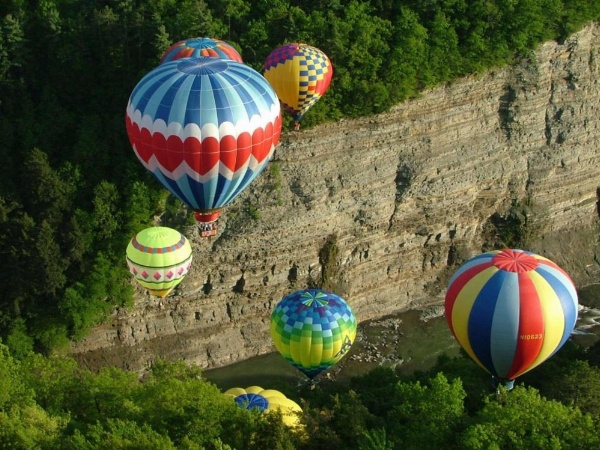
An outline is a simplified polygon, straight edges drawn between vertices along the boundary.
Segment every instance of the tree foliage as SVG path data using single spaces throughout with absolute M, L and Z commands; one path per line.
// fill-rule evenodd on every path
M 540 365 L 542 384 L 540 390 L 519 381 L 513 390 L 496 392 L 486 380 L 481 380 L 487 393 L 471 410 L 465 409 L 470 394 L 462 388 L 461 365 L 481 371 L 470 359 L 460 356 L 452 367 L 446 360 L 441 362 L 447 369 L 443 374 L 436 366 L 427 374 L 401 378 L 390 369 L 378 369 L 354 379 L 349 384 L 319 383 L 315 386 L 286 386 L 285 395 L 302 405 L 301 428 L 289 428 L 283 422 L 280 414 L 240 408 L 215 385 L 205 380 L 199 368 L 185 363 L 156 361 L 142 381 L 137 373 L 107 367 L 95 373 L 81 368 L 71 358 L 59 356 L 46 357 L 32 352 L 18 358 L 12 356 L 7 346 L 0 344 L 0 447 L 20 448 L 69 449 L 155 448 L 160 449 L 349 449 L 367 450 L 400 448 L 413 449 L 432 448 L 465 449 L 511 448 L 522 449 L 578 449 L 599 448 L 597 405 L 600 397 L 597 367 L 582 363 L 583 349 L 562 357 L 560 366 Z
M 352 0 L 305 1 L 189 0 L 129 0 L 98 2 L 65 0 L 21 1 L 7 0 L 0 7 L 0 153 L 2 160 L 0 167 L 0 280 L 5 288 L 0 298 L 0 335 L 11 345 L 25 346 L 26 340 L 17 337 L 30 335 L 35 349 L 50 352 L 56 347 L 82 337 L 115 307 L 128 304 L 127 272 L 108 268 L 123 265 L 123 251 L 131 235 L 165 212 L 168 205 L 163 191 L 138 163 L 126 138 L 123 115 L 127 99 L 140 77 L 156 66 L 163 51 L 173 42 L 194 36 L 210 36 L 225 39 L 239 50 L 247 64 L 260 71 L 267 55 L 279 44 L 302 41 L 317 46 L 331 57 L 335 73 L 330 90 L 303 119 L 305 127 L 346 116 L 359 117 L 387 110 L 392 105 L 417 95 L 422 89 L 443 83 L 459 76 L 512 62 L 516 54 L 529 52 L 545 39 L 563 39 L 590 21 L 600 18 L 600 3 L 584 0 L 446 1 L 413 0 L 404 2 Z
M 535 389 L 518 386 L 513 391 L 504 394 L 501 399 L 495 398 L 488 398 L 484 406 L 475 416 L 472 423 L 463 431 L 458 439 L 462 448 L 467 449 L 501 448 L 528 449 L 558 449 L 562 448 L 579 449 L 593 448 L 598 446 L 600 442 L 592 416 L 585 415 L 578 409 L 567 406 L 555 401 L 544 399 Z

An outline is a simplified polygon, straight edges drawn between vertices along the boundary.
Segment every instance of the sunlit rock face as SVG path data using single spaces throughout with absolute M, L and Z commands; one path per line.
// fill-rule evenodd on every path
M 517 65 L 466 78 L 432 90 L 381 115 L 357 120 L 346 120 L 283 135 L 272 162 L 251 187 L 222 213 L 217 237 L 202 240 L 193 227 L 180 226 L 192 242 L 194 263 L 186 278 L 170 297 L 160 302 L 138 292 L 134 309 L 117 311 L 108 323 L 95 329 L 87 339 L 74 345 L 72 353 L 83 365 L 95 369 L 107 364 L 142 372 L 157 359 L 182 359 L 210 369 L 274 350 L 269 333 L 269 317 L 276 302 L 295 289 L 325 285 L 348 301 L 360 322 L 421 305 L 442 303 L 448 275 L 463 261 L 481 251 L 520 239 L 521 246 L 550 258 L 570 273 L 578 286 L 600 281 L 598 230 L 598 192 L 600 180 L 600 28 L 591 25 L 562 44 L 547 42 L 528 60 Z M 163 225 L 178 228 L 177 222 Z

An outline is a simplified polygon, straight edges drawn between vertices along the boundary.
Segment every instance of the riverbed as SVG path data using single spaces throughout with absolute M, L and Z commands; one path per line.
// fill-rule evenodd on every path
M 457 356 L 460 350 L 446 323 L 443 313 L 443 306 L 439 305 L 419 310 L 411 310 L 387 317 L 362 323 L 359 326 L 355 342 L 347 355 L 335 366 L 317 378 L 346 383 L 354 376 L 366 373 L 379 366 L 394 368 L 400 375 L 408 375 L 416 371 L 425 370 L 432 367 L 440 355 Z M 204 371 L 204 377 L 224 390 L 233 387 L 245 387 L 253 385 L 275 388 L 289 383 L 300 384 L 307 381 L 305 376 L 286 362 L 279 353 L 275 352 L 259 356 L 221 368 Z M 573 340 L 584 346 L 592 345 L 600 339 L 600 284 L 582 289 L 579 294 L 580 308 L 576 328 L 572 335 Z

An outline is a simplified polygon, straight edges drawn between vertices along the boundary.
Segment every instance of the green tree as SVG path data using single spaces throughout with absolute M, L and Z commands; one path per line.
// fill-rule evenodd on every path
M 0 198 L 0 245 L 3 256 L 0 260 L 0 280 L 3 286 L 10 286 L 0 299 L 0 306 L 3 313 L 0 317 L 4 332 L 10 325 L 10 319 L 20 317 L 24 310 L 31 302 L 36 303 L 40 295 L 33 291 L 34 284 L 31 274 L 35 272 L 34 268 L 35 250 L 35 237 L 36 230 L 34 221 L 28 214 L 23 211 L 23 207 L 18 202 Z
M 563 11 L 564 13 L 561 19 L 561 36 L 563 39 L 582 28 L 589 20 L 596 20 L 600 19 L 600 5 L 598 2 L 583 0 L 563 0 L 564 7 Z
M 390 89 L 390 101 L 399 102 L 416 95 L 419 90 L 423 85 L 422 76 L 423 67 L 428 51 L 428 31 L 420 22 L 418 15 L 409 8 L 402 7 L 395 24 L 392 38 L 391 51 L 387 59 L 382 75 Z
M 461 69 L 463 64 L 459 46 L 458 37 L 453 26 L 447 17 L 443 12 L 438 12 L 434 17 L 428 29 L 428 43 L 427 47 L 429 51 L 427 57 L 424 70 L 421 79 L 424 84 L 430 86 L 452 79 L 461 73 Z
M 140 181 L 134 181 L 130 186 L 127 195 L 127 206 L 123 213 L 124 217 L 124 223 L 128 229 L 127 235 L 131 236 L 145 228 L 151 226 L 154 211 L 153 198 L 154 194 L 147 184 Z
M 92 425 L 109 419 L 132 420 L 139 420 L 141 424 L 146 421 L 140 414 L 141 407 L 134 400 L 137 394 L 142 387 L 137 374 L 120 370 L 112 367 L 107 367 L 96 373 L 80 370 L 75 373 L 71 384 L 66 386 L 68 395 L 63 397 L 63 408 L 76 417 L 78 422 Z
M 246 23 L 253 6 L 251 2 L 240 0 L 222 0 L 218 1 L 209 1 L 207 2 L 210 8 L 214 13 L 215 16 L 222 17 L 227 27 L 226 35 L 219 36 L 222 38 L 233 39 L 237 40 L 246 29 Z M 229 40 L 228 43 L 233 44 Z
M 274 411 L 269 411 L 267 414 L 259 411 L 250 411 L 242 410 L 240 423 L 247 423 L 248 432 L 235 440 L 224 437 L 218 438 L 240 449 L 263 449 L 286 450 L 293 450 L 299 448 L 301 437 L 293 430 L 284 424 L 282 418 L 281 413 Z M 229 429 L 225 432 L 228 433 Z
M 6 448 L 27 450 L 37 448 L 57 448 L 67 421 L 65 418 L 49 416 L 46 411 L 34 404 L 20 406 L 14 405 L 6 410 L 0 412 L 0 446 Z
M 14 319 L 10 327 L 10 330 L 6 338 L 6 344 L 10 350 L 11 354 L 20 359 L 30 354 L 34 349 L 34 341 L 27 329 L 25 320 L 20 317 L 15 319 Z
M 382 111 L 389 107 L 387 87 L 379 78 L 383 74 L 384 62 L 389 52 L 388 40 L 391 33 L 391 23 L 372 14 L 372 9 L 368 3 L 353 0 L 342 10 L 343 17 L 331 24 L 332 34 L 337 38 L 330 43 L 329 54 L 336 68 L 334 81 L 336 89 L 335 100 L 346 116 L 361 116 L 367 111 Z
M 429 370 L 423 373 L 415 373 L 415 379 L 425 383 L 436 374 L 440 372 L 446 376 L 449 382 L 459 380 L 466 395 L 464 402 L 464 406 L 467 413 L 471 414 L 481 408 L 484 400 L 490 393 L 494 391 L 490 374 L 486 371 L 482 369 L 461 349 L 460 356 L 452 358 L 444 354 L 438 357 L 435 365 Z
M 590 414 L 596 421 L 600 420 L 600 368 L 591 366 L 587 361 L 576 360 L 572 361 L 561 360 L 562 364 L 552 361 L 545 362 L 543 367 L 537 371 L 544 369 L 545 375 L 541 377 L 537 374 L 532 374 L 527 379 L 531 385 L 540 391 L 545 397 L 559 401 L 565 405 L 579 408 L 582 412 Z
M 3 85 L 3 81 L 11 78 L 10 72 L 24 65 L 24 58 L 23 58 L 25 43 L 25 35 L 22 24 L 22 20 L 23 12 L 17 9 L 14 13 L 0 13 L 0 85 Z
M 332 401 L 332 410 L 333 416 L 330 425 L 343 442 L 350 448 L 354 448 L 360 439 L 375 421 L 374 417 L 362 403 L 358 394 L 351 390 L 349 392 L 333 396 Z
M 506 392 L 500 397 L 493 395 L 488 398 L 483 408 L 473 416 L 472 422 L 458 437 L 460 448 L 467 449 L 505 448 L 529 450 L 541 450 L 565 448 L 574 449 L 584 449 L 597 448 L 600 444 L 596 426 L 591 416 L 582 414 L 579 409 L 564 405 L 556 401 L 548 400 L 540 396 L 538 390 L 517 386 L 512 391 Z
M 77 394 L 80 385 L 79 380 L 79 369 L 75 360 L 71 358 L 62 356 L 54 356 L 46 357 L 38 353 L 29 355 L 21 361 L 19 376 L 26 386 L 34 392 L 36 403 L 51 415 L 71 414 L 68 407 L 69 400 L 78 405 Z M 72 411 L 76 414 L 77 410 Z
M 107 181 L 103 181 L 95 188 L 95 196 L 93 202 L 94 206 L 94 210 L 92 219 L 98 234 L 98 239 L 112 239 L 121 225 L 121 219 L 122 213 L 119 202 L 119 197 L 118 188 L 114 184 Z
M 3 381 L 0 384 L 0 410 L 6 410 L 12 405 L 24 405 L 32 402 L 34 392 L 24 382 L 21 376 L 21 370 L 20 363 L 12 357 L 7 346 L 0 342 L 0 379 Z
M 470 4 L 468 11 L 468 25 L 464 31 L 464 36 L 461 47 L 464 55 L 466 56 L 466 72 L 481 72 L 489 67 L 496 66 L 502 66 L 506 64 L 506 59 L 510 54 L 504 39 L 496 38 L 492 38 L 500 25 L 501 12 L 495 3 L 484 0 L 479 0 Z
M 109 419 L 105 422 L 101 422 L 83 427 L 83 430 L 76 429 L 74 434 L 64 439 L 60 447 L 64 449 L 81 450 L 98 450 L 135 449 L 172 450 L 177 449 L 168 436 L 161 435 L 155 431 L 146 424 L 139 424 L 135 422 L 117 419 Z
M 394 448 L 393 443 L 387 439 L 387 434 L 384 427 L 379 429 L 369 430 L 364 432 L 363 436 L 359 439 L 358 446 L 359 450 L 393 450 Z
M 37 230 L 35 246 L 35 256 L 32 261 L 32 265 L 33 273 L 37 274 L 36 293 L 44 295 L 55 296 L 63 289 L 67 280 L 65 273 L 67 266 L 67 262 L 61 257 L 62 253 L 59 244 L 56 242 L 54 234 L 56 230 L 44 219 Z
M 56 170 L 51 166 L 48 155 L 36 147 L 29 154 L 23 163 L 23 191 L 24 195 L 23 202 L 26 206 L 29 213 L 40 222 L 44 220 L 55 227 L 61 224 L 64 214 L 72 208 L 72 201 L 76 186 L 73 180 L 67 178 L 69 170 Z
M 381 417 L 385 417 L 396 405 L 395 389 L 399 379 L 392 368 L 378 367 L 365 374 L 351 380 L 351 388 L 359 394 L 362 402 L 372 414 Z
M 390 438 L 401 448 L 421 449 L 426 448 L 444 448 L 452 439 L 456 428 L 464 418 L 464 409 L 463 405 L 465 394 L 460 380 L 456 379 L 450 383 L 442 373 L 438 373 L 424 385 L 419 381 L 412 383 L 401 382 L 396 385 L 395 397 L 397 405 L 388 415 L 387 420 Z
M 202 380 L 200 370 L 190 366 L 181 361 L 174 364 L 156 362 L 149 377 L 140 388 L 136 390 L 133 398 L 135 403 L 140 406 L 139 416 L 157 432 L 163 434 L 168 434 L 176 445 L 180 444 L 185 437 L 202 446 L 209 444 L 212 440 L 217 438 L 228 439 L 226 431 L 230 418 L 234 424 L 238 417 L 235 403 L 221 394 L 219 390 L 214 385 Z

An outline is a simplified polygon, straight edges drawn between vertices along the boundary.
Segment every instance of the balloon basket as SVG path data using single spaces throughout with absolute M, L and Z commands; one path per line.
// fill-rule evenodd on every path
M 202 213 L 196 212 L 194 215 L 198 225 L 199 232 L 201 237 L 211 237 L 216 235 L 218 231 L 218 227 L 216 221 L 220 215 L 219 211 L 215 211 L 210 213 Z
M 514 379 L 508 380 L 510 379 L 501 379 L 494 376 L 492 376 L 492 383 L 493 387 L 497 389 L 499 386 L 503 386 L 505 389 L 509 391 L 513 389 L 515 381 Z
M 218 227 L 216 223 L 215 222 L 211 222 L 209 223 L 199 223 L 198 226 L 201 238 L 202 237 L 211 237 L 216 235 L 218 231 Z

